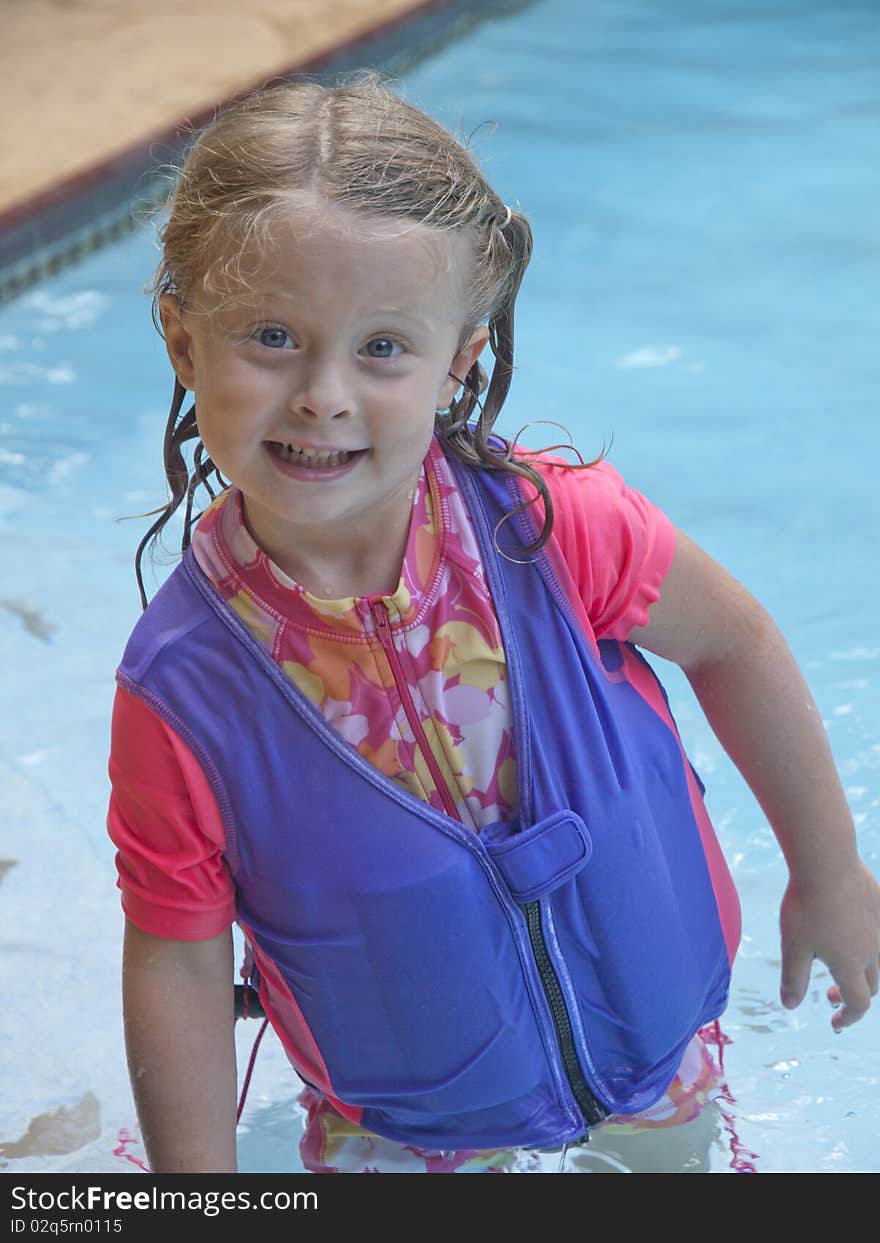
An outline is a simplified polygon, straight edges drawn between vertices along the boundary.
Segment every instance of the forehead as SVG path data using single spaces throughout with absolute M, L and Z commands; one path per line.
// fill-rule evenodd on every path
M 471 247 L 466 233 L 441 231 L 404 218 L 364 213 L 312 196 L 278 206 L 266 218 L 259 235 L 252 234 L 239 249 L 233 263 L 221 259 L 226 291 L 239 305 L 272 299 L 313 300 L 328 297 L 343 300 L 354 309 L 366 308 L 379 298 L 382 302 L 422 310 L 429 305 L 445 314 L 466 316 L 467 280 Z

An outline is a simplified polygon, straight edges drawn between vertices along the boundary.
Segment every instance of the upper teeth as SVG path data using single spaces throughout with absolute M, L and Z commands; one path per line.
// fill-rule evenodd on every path
M 321 465 L 337 465 L 347 461 L 350 456 L 350 451 L 342 450 L 327 451 L 310 448 L 302 448 L 295 445 L 288 444 L 281 446 L 281 455 L 289 460 L 295 458 Z

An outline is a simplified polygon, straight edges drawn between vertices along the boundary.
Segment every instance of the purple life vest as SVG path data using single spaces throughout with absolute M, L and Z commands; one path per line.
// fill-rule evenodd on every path
M 631 644 L 587 641 L 544 553 L 530 559 L 513 546 L 513 531 L 531 534 L 522 514 L 502 526 L 498 538 L 520 561 L 498 555 L 492 532 L 518 495 L 509 477 L 452 463 L 474 524 L 503 636 L 512 701 L 518 778 L 519 818 L 474 831 L 417 799 L 379 772 L 335 732 L 225 603 L 188 553 L 151 603 L 130 638 L 118 675 L 121 684 L 148 702 L 179 734 L 202 765 L 223 817 L 240 921 L 288 986 L 327 1068 L 335 1097 L 359 1113 L 363 1128 L 424 1148 L 552 1147 L 578 1138 L 610 1113 L 642 1111 L 663 1095 L 695 1031 L 724 1011 L 730 982 L 729 957 L 707 859 L 701 792 L 670 717 L 634 686 L 631 670 L 666 701 L 648 664 Z

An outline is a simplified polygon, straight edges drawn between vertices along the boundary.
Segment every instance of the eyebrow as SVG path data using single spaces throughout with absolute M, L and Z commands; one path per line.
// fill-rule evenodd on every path
M 416 322 L 430 332 L 436 330 L 437 325 L 436 321 L 430 320 L 420 313 L 394 307 L 383 307 L 379 306 L 372 313 L 379 317 L 401 318 L 409 322 Z
M 368 309 L 364 316 L 364 320 L 370 320 L 387 318 L 417 324 L 427 333 L 434 333 L 441 326 L 437 320 L 430 319 L 420 312 L 391 305 L 386 305 Z M 292 300 L 284 295 L 269 294 L 262 297 L 260 301 L 252 304 L 240 305 L 234 309 L 245 318 L 255 320 L 270 320 L 274 318 L 285 319 L 286 317 L 282 309 L 283 304 Z

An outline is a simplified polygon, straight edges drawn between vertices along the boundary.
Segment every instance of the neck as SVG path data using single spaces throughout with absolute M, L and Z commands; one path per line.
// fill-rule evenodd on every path
M 299 528 L 288 538 L 278 538 L 277 533 L 268 534 L 262 530 L 259 515 L 244 497 L 243 509 L 245 522 L 253 539 L 283 573 L 317 598 L 330 600 L 379 594 L 392 594 L 398 587 L 409 533 L 416 481 L 396 498 L 395 502 L 371 520 L 353 527 L 347 523 L 338 530 L 332 525 Z

